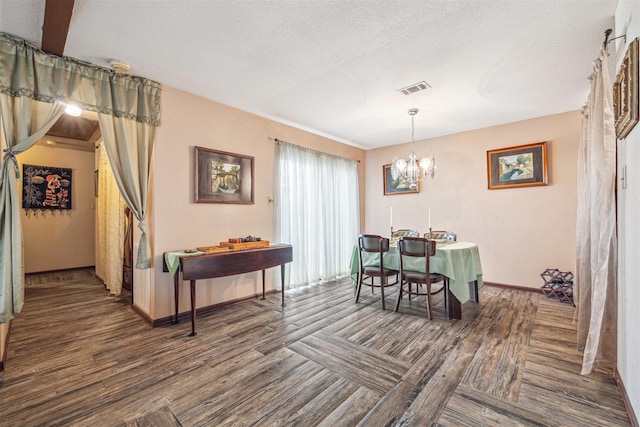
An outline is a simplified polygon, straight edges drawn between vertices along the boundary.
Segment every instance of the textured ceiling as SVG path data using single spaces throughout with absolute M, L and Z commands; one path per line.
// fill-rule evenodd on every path
M 612 26 L 617 0 L 439 0 L 332 1 L 328 0 L 115 1 L 76 0 L 64 54 L 105 67 L 113 58 L 128 62 L 133 67 L 131 73 L 246 111 L 366 149 L 411 141 L 409 107 L 421 109 L 415 120 L 415 140 L 422 139 L 578 109 L 585 103 L 589 89 L 587 78 L 603 41 L 603 32 Z M 0 0 L 0 31 L 41 44 L 45 0 Z M 425 80 L 432 88 L 409 96 L 400 94 L 397 89 Z

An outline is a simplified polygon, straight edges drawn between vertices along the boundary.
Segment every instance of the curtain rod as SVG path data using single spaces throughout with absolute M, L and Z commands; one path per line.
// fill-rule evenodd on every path
M 612 29 L 608 29 L 604 31 L 605 39 L 603 45 L 606 49 L 608 43 L 612 41 L 620 38 L 624 38 L 624 42 L 626 43 L 626 34 L 624 34 L 620 36 L 609 39 L 609 37 L 613 31 Z
M 303 148 L 320 153 L 342 158 L 349 160 L 353 160 L 359 163 L 361 163 L 361 161 L 357 159 L 351 159 L 343 156 L 339 156 L 329 153 L 320 152 L 320 151 L 307 148 L 308 147 L 301 147 Z M 273 141 L 277 144 L 278 144 L 282 142 L 292 144 L 288 142 L 277 138 L 274 138 L 268 137 L 268 139 Z M 293 144 L 291 145 L 295 145 L 297 144 Z

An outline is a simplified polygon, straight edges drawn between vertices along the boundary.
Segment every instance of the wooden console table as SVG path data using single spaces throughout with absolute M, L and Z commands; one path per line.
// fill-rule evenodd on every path
M 188 254 L 181 252 L 166 252 L 163 257 L 163 272 L 171 272 L 167 265 L 167 256 L 179 257 L 178 271 L 173 274 L 174 283 L 175 317 L 174 323 L 178 323 L 178 315 L 180 272 L 182 269 L 182 279 L 190 281 L 192 332 L 188 336 L 195 336 L 196 302 L 196 280 L 201 279 L 222 277 L 262 270 L 262 299 L 265 299 L 265 269 L 280 265 L 281 269 L 282 295 L 282 306 L 285 306 L 284 299 L 285 264 L 292 261 L 292 245 L 273 245 L 272 246 L 221 252 Z

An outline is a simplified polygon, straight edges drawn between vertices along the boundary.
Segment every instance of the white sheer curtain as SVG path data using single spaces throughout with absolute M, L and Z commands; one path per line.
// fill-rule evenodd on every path
M 98 202 L 97 206 L 98 218 L 98 243 L 96 265 L 96 275 L 101 278 L 111 294 L 117 295 L 121 294 L 123 279 L 123 260 L 125 233 L 127 223 L 124 211 L 126 204 L 121 196 L 120 191 L 115 180 L 105 151 L 104 144 L 100 144 L 99 150 L 98 187 Z
M 584 350 L 582 374 L 589 374 L 595 366 L 611 368 L 616 364 L 616 308 L 617 304 L 616 271 L 617 267 L 616 206 L 615 190 L 616 180 L 616 142 L 612 102 L 612 91 L 608 69 L 608 54 L 604 48 L 596 63 L 591 82 L 591 92 L 583 114 L 583 132 L 578 154 L 578 204 L 576 238 L 577 253 L 575 282 L 577 294 L 578 326 L 578 347 Z
M 276 186 L 276 233 L 278 242 L 287 243 L 293 245 L 293 261 L 290 265 L 289 287 L 299 286 L 323 280 L 328 280 L 347 273 L 354 243 L 359 233 L 359 203 L 357 162 L 280 141 L 278 145 L 278 156 Z

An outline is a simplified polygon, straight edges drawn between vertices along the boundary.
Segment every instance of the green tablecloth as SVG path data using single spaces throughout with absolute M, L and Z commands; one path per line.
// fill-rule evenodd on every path
M 194 252 L 176 251 L 164 252 L 164 257 L 165 263 L 169 272 L 173 276 L 176 272 L 180 264 L 180 260 L 182 257 L 206 254 L 208 252 L 198 251 Z
M 430 272 L 441 274 L 449 278 L 449 284 L 451 291 L 462 304 L 471 299 L 469 282 L 478 281 L 478 288 L 482 288 L 482 271 L 478 247 L 475 243 L 465 242 L 448 242 L 437 244 L 435 255 L 430 258 Z M 384 254 L 383 263 L 386 268 L 399 270 L 399 259 L 396 247 L 390 247 L 390 251 Z M 408 257 L 404 257 L 405 269 L 416 271 L 424 271 L 424 260 Z M 351 265 L 351 275 L 356 281 L 359 268 L 358 249 L 356 245 L 352 254 Z M 364 254 L 363 261 L 366 266 L 378 266 L 378 254 Z

